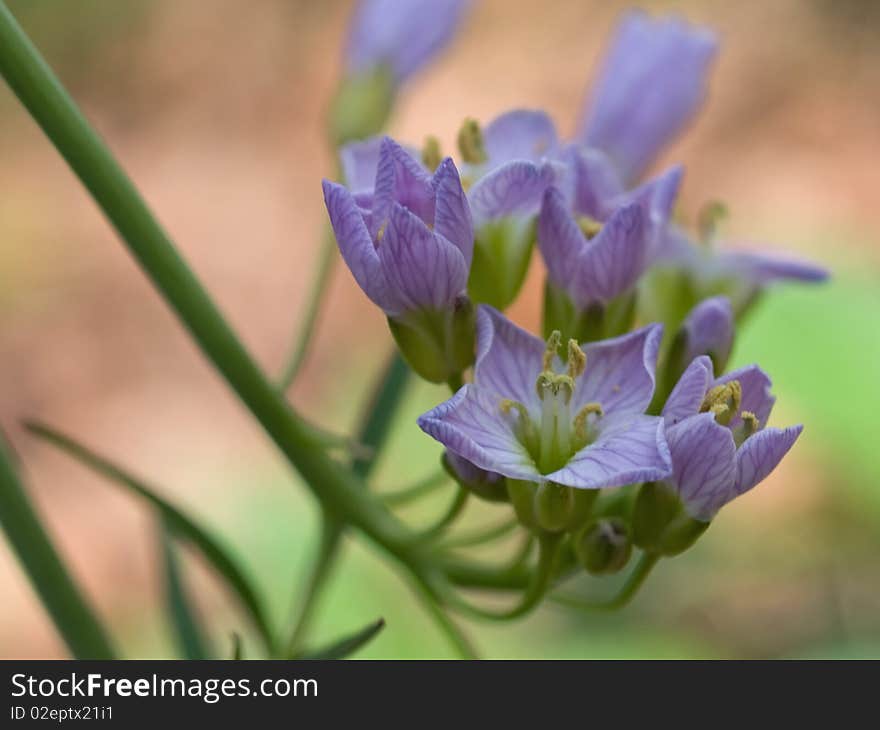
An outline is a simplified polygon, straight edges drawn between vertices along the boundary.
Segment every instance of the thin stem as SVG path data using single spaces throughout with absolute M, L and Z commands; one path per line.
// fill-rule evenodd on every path
M 306 360 L 316 327 L 320 316 L 322 303 L 331 278 L 336 260 L 336 242 L 332 230 L 328 227 L 325 231 L 321 246 L 315 278 L 310 291 L 305 313 L 298 327 L 298 334 L 279 380 L 279 387 L 282 392 L 286 392 L 295 380 Z
M 607 602 L 590 602 L 573 596 L 559 595 L 550 597 L 554 602 L 567 607 L 587 610 L 602 611 L 614 611 L 624 607 L 629 603 L 638 591 L 661 557 L 659 554 L 645 552 L 641 557 L 618 594 Z
M 211 362 L 245 404 L 325 508 L 358 526 L 366 535 L 413 570 L 422 569 L 412 551 L 412 537 L 408 529 L 363 489 L 359 479 L 313 447 L 308 428 L 250 356 L 144 203 L 130 181 L 0 0 L 0 73 L 93 196 L 131 252 Z
M 38 596 L 74 657 L 81 659 L 113 659 L 115 652 L 99 621 L 69 574 L 41 523 L 13 466 L 11 454 L 4 440 L 0 437 L 0 523 L 12 548 Z
M 460 658 L 465 659 L 478 659 L 478 653 L 468 638 L 445 611 L 439 602 L 439 598 L 434 591 L 426 582 L 419 578 L 415 578 L 411 583 L 416 596 L 444 634 Z
M 463 532 L 457 535 L 450 536 L 443 541 L 441 545 L 442 549 L 447 549 L 478 546 L 491 542 L 507 535 L 518 527 L 519 523 L 514 517 L 498 525 L 488 528 L 483 527 L 469 532 Z
M 431 493 L 448 482 L 449 478 L 448 474 L 443 470 L 440 470 L 427 476 L 410 486 L 387 492 L 379 495 L 383 502 L 389 507 L 393 506 L 395 507 L 407 504 Z
M 446 528 L 454 522 L 461 514 L 468 501 L 469 492 L 463 488 L 459 487 L 455 496 L 447 509 L 439 519 L 432 525 L 424 530 L 419 537 L 423 540 L 430 540 L 435 538 L 444 532 Z

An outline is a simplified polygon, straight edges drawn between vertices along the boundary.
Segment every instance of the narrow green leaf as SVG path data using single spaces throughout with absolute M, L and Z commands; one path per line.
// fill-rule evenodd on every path
M 190 542 L 225 580 L 249 615 L 270 653 L 274 653 L 275 641 L 267 619 L 262 600 L 246 575 L 213 537 L 184 513 L 159 495 L 153 487 L 147 485 L 112 463 L 59 432 L 44 425 L 33 422 L 24 423 L 28 431 L 61 449 L 74 458 L 118 485 L 127 489 L 148 502 L 159 511 L 166 524 L 177 536 Z
M 385 624 L 384 619 L 379 619 L 355 633 L 321 649 L 306 653 L 296 658 L 313 660 L 318 659 L 343 659 L 349 657 L 365 645 L 382 630 Z
M 70 576 L 42 525 L 13 466 L 13 460 L 4 439 L 0 438 L 0 523 L 12 548 L 38 596 L 74 657 L 81 659 L 113 659 L 115 653 L 103 628 Z
M 233 632 L 231 635 L 232 645 L 232 660 L 242 660 L 244 657 L 244 650 L 242 638 L 238 633 Z
M 210 658 L 207 641 L 195 608 L 185 586 L 176 548 L 172 536 L 173 530 L 161 520 L 159 540 L 163 560 L 165 583 L 165 596 L 169 618 L 184 658 L 198 660 Z

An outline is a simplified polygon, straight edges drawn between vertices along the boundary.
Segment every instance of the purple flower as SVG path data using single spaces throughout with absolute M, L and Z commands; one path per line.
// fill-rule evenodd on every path
M 436 311 L 452 307 L 465 291 L 473 244 L 472 221 L 457 170 L 448 157 L 431 177 L 402 147 L 385 137 L 380 146 L 373 190 L 348 190 L 344 186 L 324 180 L 323 187 L 326 206 L 343 257 L 361 288 L 390 318 L 399 318 L 410 312 L 426 309 Z M 362 185 L 363 177 L 355 177 L 356 184 Z
M 360 0 L 351 23 L 346 51 L 346 66 L 351 75 L 367 74 L 379 67 L 388 67 L 397 86 L 426 64 L 450 42 L 469 2 L 465 0 Z
M 663 408 L 667 439 L 673 462 L 673 474 L 667 482 L 677 493 L 689 515 L 698 521 L 710 521 L 725 504 L 754 487 L 769 475 L 789 450 L 803 430 L 801 425 L 782 429 L 765 427 L 775 401 L 770 392 L 770 378 L 756 365 L 745 367 L 715 379 L 711 360 L 705 356 L 698 358 L 687 368 Z
M 567 365 L 558 356 L 559 334 L 552 335 L 547 344 L 513 324 L 491 307 L 480 306 L 477 318 L 477 358 L 473 383 L 463 386 L 452 398 L 419 418 L 419 426 L 453 452 L 480 468 L 518 480 L 592 489 L 663 478 L 670 474 L 670 459 L 660 418 L 642 415 L 654 389 L 654 369 L 661 329 L 657 324 L 615 339 L 589 344 L 582 351 L 575 341 L 569 341 Z
M 706 29 L 693 27 L 673 16 L 654 20 L 638 10 L 624 16 L 618 26 L 600 70 L 598 81 L 585 109 L 578 139 L 585 145 L 601 149 L 612 158 L 625 181 L 638 179 L 665 145 L 672 141 L 699 108 L 705 96 L 708 73 L 717 49 L 716 37 Z
M 449 473 L 459 484 L 478 496 L 489 501 L 505 501 L 507 497 L 505 478 L 500 474 L 481 469 L 452 451 L 447 450 L 443 457 L 443 463 Z
M 690 363 L 699 356 L 705 355 L 709 356 L 716 370 L 723 371 L 729 358 L 732 346 L 734 333 L 733 313 L 729 298 L 721 296 L 705 299 L 692 309 L 682 325 L 683 348 L 682 357 L 684 363 Z

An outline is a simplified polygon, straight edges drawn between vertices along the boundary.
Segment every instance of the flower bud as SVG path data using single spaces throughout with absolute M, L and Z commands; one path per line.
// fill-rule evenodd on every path
M 513 507 L 518 520 L 523 526 L 533 529 L 538 526 L 535 513 L 535 498 L 536 484 L 529 481 L 508 478 L 506 482 L 509 501 Z
M 404 358 L 416 373 L 430 382 L 441 383 L 457 379 L 474 361 L 475 311 L 469 299 L 464 295 L 457 299 L 453 308 L 439 311 L 421 310 L 410 312 L 399 318 L 389 318 L 389 327 Z
M 365 139 L 380 132 L 388 119 L 394 102 L 395 90 L 393 77 L 389 68 L 379 65 L 366 72 L 350 76 L 343 80 L 331 105 L 329 120 L 332 137 L 335 145 L 340 146 L 351 141 Z
M 561 532 L 567 528 L 573 515 L 575 504 L 574 489 L 556 484 L 552 482 L 546 481 L 538 485 L 534 498 L 534 511 L 537 523 L 543 529 L 549 532 Z
M 442 463 L 444 468 L 456 482 L 476 496 L 489 502 L 508 502 L 508 496 L 505 478 L 500 474 L 481 469 L 462 457 L 447 450 L 442 457 Z
M 626 566 L 632 554 L 632 543 L 627 525 L 624 521 L 618 518 L 603 518 L 593 522 L 574 538 L 574 549 L 579 561 L 588 572 L 596 575 L 616 573 Z
M 469 294 L 476 302 L 488 304 L 500 310 L 506 309 L 513 301 L 522 287 L 528 268 L 535 241 L 535 226 L 532 220 L 508 217 L 483 223 L 475 230 L 474 253 L 468 285 Z
M 710 522 L 697 520 L 688 515 L 682 503 L 673 490 L 666 485 L 651 482 L 643 485 L 636 500 L 633 516 L 633 539 L 635 544 L 645 551 L 670 556 L 679 554 L 690 548 L 709 526 Z

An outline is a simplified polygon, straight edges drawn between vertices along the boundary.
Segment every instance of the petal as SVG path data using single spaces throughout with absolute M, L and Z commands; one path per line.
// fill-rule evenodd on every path
M 626 181 L 635 180 L 691 118 L 704 100 L 709 69 L 717 49 L 716 37 L 705 29 L 693 27 L 673 17 L 655 20 L 637 10 L 627 14 L 619 24 L 600 70 L 599 76 L 587 106 L 580 138 L 584 144 L 602 149 L 614 159 Z
M 555 285 L 567 290 L 571 289 L 579 254 L 587 247 L 588 242 L 572 216 L 561 192 L 556 187 L 549 187 L 545 193 L 538 222 L 537 233 L 538 244 L 550 278 Z
M 584 148 L 578 145 L 572 145 L 567 152 L 567 157 L 574 171 L 574 207 L 577 214 L 588 215 L 598 220 L 605 220 L 608 216 L 608 202 L 623 194 L 624 187 L 612 162 L 602 151 L 591 148 Z
M 524 161 L 514 161 L 505 164 L 484 176 L 472 186 L 468 194 L 468 198 L 476 225 L 510 215 L 521 215 L 528 216 L 537 213 L 545 190 L 554 182 L 556 173 L 552 163 L 546 162 L 539 165 Z
M 716 422 L 713 414 L 703 412 L 666 429 L 666 437 L 672 457 L 673 475 L 669 481 L 673 484 L 689 514 L 697 520 L 709 521 L 722 506 L 737 496 L 735 485 L 737 456 L 735 444 L 730 430 Z
M 639 204 L 632 204 L 615 212 L 597 235 L 580 252 L 576 266 L 572 288 L 569 292 L 575 302 L 584 308 L 592 301 L 607 302 L 626 292 L 634 286 L 646 267 L 649 239 L 645 223 L 646 217 Z
M 382 64 L 390 67 L 398 84 L 431 60 L 452 39 L 469 0 L 410 0 L 404 3 L 397 0 L 361 0 L 351 23 L 345 58 L 350 73 L 362 73 Z
M 772 472 L 796 441 L 803 429 L 802 424 L 784 429 L 766 428 L 749 437 L 738 450 L 736 456 L 736 494 L 743 494 L 758 484 Z
M 437 169 L 433 177 L 433 185 L 435 189 L 435 204 L 434 231 L 443 236 L 457 247 L 464 257 L 469 268 L 473 255 L 474 234 L 472 217 L 465 193 L 462 187 L 459 174 L 451 158 L 446 158 Z
M 663 409 L 662 414 L 668 427 L 698 413 L 706 394 L 711 386 L 714 378 L 712 360 L 707 356 L 701 356 L 693 360 L 683 373 L 667 399 Z
M 381 141 L 374 191 L 371 224 L 371 235 L 376 238 L 389 219 L 393 205 L 397 203 L 407 208 L 413 213 L 427 223 L 432 223 L 434 219 L 434 209 L 435 193 L 430 174 L 402 147 L 390 138 L 386 137 Z
M 390 219 L 377 250 L 388 285 L 393 291 L 401 311 L 425 309 L 441 310 L 451 306 L 465 290 L 468 271 L 463 255 L 455 246 L 430 230 L 421 220 L 408 210 L 396 204 L 391 210 Z
M 576 413 L 588 402 L 598 402 L 606 414 L 619 413 L 641 414 L 650 402 L 654 390 L 657 353 L 662 333 L 662 325 L 653 324 L 631 333 L 616 338 L 588 344 L 583 348 L 587 358 L 586 370 L 577 383 L 572 401 L 572 412 Z
M 734 330 L 733 313 L 731 303 L 727 297 L 721 296 L 705 299 L 693 308 L 684 321 L 683 326 L 687 334 L 687 350 L 685 356 L 685 362 L 701 355 L 710 355 L 714 362 L 720 363 L 719 370 L 723 369 L 729 357 L 733 341 Z
M 617 486 L 638 482 L 665 479 L 671 472 L 671 460 L 664 436 L 663 422 L 660 417 L 640 416 L 620 418 L 611 417 L 612 425 L 604 429 L 596 441 L 577 452 L 563 468 L 545 476 L 548 480 L 567 486 L 586 489 L 594 489 Z
M 499 398 L 476 385 L 466 384 L 450 399 L 418 418 L 418 426 L 426 433 L 445 445 L 448 449 L 482 469 L 494 472 L 516 479 L 542 481 L 530 456 L 517 439 L 512 429 L 513 415 L 505 416 L 501 411 Z
M 542 340 L 514 324 L 497 310 L 487 305 L 478 306 L 477 321 L 477 350 L 474 381 L 481 389 L 498 396 L 520 402 L 537 415 L 540 408 L 534 383 L 543 368 L 542 361 L 546 346 Z
M 378 136 L 366 140 L 348 143 L 340 148 L 339 154 L 345 185 L 355 194 L 372 192 L 376 177 L 379 160 L 379 154 L 383 138 Z
M 613 208 L 632 203 L 638 203 L 642 208 L 651 226 L 656 230 L 665 227 L 671 217 L 681 184 L 684 169 L 681 165 L 676 165 L 648 181 L 618 197 L 612 201 Z
M 390 315 L 396 313 L 396 304 L 390 292 L 377 251 L 368 231 L 362 215 L 349 191 L 343 186 L 324 180 L 323 187 L 325 203 L 341 254 L 357 282 L 370 299 Z
M 554 151 L 558 144 L 558 139 L 554 124 L 550 117 L 542 111 L 518 109 L 503 114 L 491 122 L 483 131 L 484 144 L 489 162 L 492 168 L 513 160 L 525 160 L 535 162 Z
M 828 270 L 809 262 L 772 254 L 742 251 L 727 251 L 718 255 L 718 267 L 725 273 L 740 276 L 757 285 L 766 285 L 777 281 L 791 280 L 809 283 L 825 282 L 829 276 Z
M 739 411 L 749 411 L 756 415 L 759 420 L 759 424 L 762 428 L 767 422 L 776 399 L 771 393 L 772 382 L 768 375 L 757 365 L 750 365 L 731 372 L 717 379 L 715 384 L 721 384 L 735 380 L 739 380 L 742 390 L 742 398 Z M 742 422 L 738 413 L 730 422 L 730 428 L 734 428 Z

